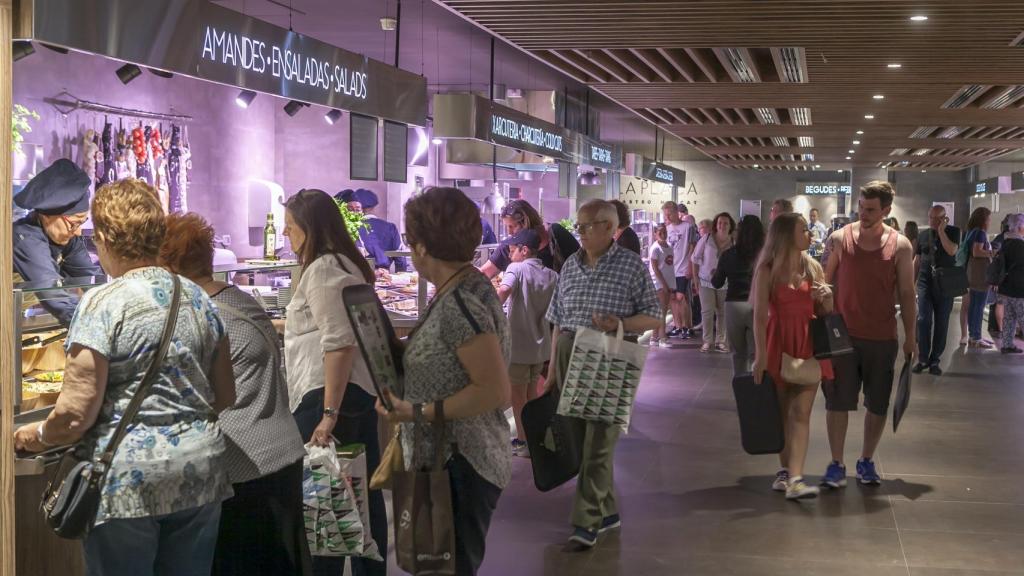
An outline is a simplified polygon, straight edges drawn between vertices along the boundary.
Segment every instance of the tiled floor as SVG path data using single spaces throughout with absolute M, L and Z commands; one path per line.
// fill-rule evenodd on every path
M 573 491 L 572 484 L 545 495 L 534 490 L 528 461 L 516 458 L 513 484 L 504 492 L 489 534 L 487 555 L 481 572 L 482 576 L 745 575 L 994 576 L 1024 572 L 1024 358 L 956 348 L 959 330 L 954 324 L 942 377 L 914 376 L 911 409 L 895 436 L 889 426 L 877 458 L 886 483 L 880 488 L 849 487 L 805 503 L 788 502 L 768 488 L 778 465 L 776 457 L 751 457 L 741 451 L 730 383 L 731 365 L 727 355 L 701 355 L 692 342 L 674 350 L 653 349 L 648 360 L 630 433 L 619 442 L 616 460 L 617 489 L 624 524 L 620 532 L 603 537 L 594 551 L 574 554 L 563 551 Z M 809 477 L 816 481 L 829 461 L 822 398 L 819 394 L 812 423 L 812 444 L 808 460 Z M 861 412 L 852 421 L 846 456 L 851 468 L 859 453 Z

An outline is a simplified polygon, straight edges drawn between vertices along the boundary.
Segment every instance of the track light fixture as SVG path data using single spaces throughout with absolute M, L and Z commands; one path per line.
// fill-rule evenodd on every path
M 116 70 L 116 74 L 121 82 L 126 85 L 137 77 L 141 75 L 142 72 L 138 65 L 132 64 L 126 64 Z
M 342 111 L 335 109 L 333 109 L 326 113 L 324 117 L 326 122 L 331 125 L 335 124 L 342 116 Z
M 12 51 L 13 61 L 17 62 L 18 61 L 35 53 L 35 49 L 33 45 L 30 41 L 13 41 Z
M 249 106 L 255 98 L 257 94 L 256 92 L 249 90 L 242 90 L 236 98 L 235 102 L 239 107 L 244 108 L 248 108 Z
M 308 104 L 294 100 L 290 100 L 284 107 L 284 110 L 290 117 L 294 117 L 303 107 L 308 106 Z
M 174 77 L 173 73 L 157 69 L 151 68 L 146 68 L 149 72 L 161 78 L 170 79 Z

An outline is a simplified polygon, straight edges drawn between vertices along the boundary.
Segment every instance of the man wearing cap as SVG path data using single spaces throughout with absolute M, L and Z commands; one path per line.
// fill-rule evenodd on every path
M 32 179 L 14 198 L 15 205 L 32 212 L 13 224 L 13 268 L 26 282 L 58 284 L 67 278 L 79 278 L 103 275 L 102 269 L 91 260 L 84 241 L 81 237 L 81 226 L 88 220 L 90 177 L 69 159 L 59 159 Z M 48 293 L 40 302 L 63 326 L 69 326 L 79 300 L 75 296 L 61 292 Z
M 366 214 L 367 228 L 361 228 L 359 232 L 363 245 L 369 255 L 374 261 L 376 269 L 389 269 L 394 261 L 396 272 L 404 272 L 407 268 L 405 258 L 391 258 L 385 255 L 389 251 L 397 251 L 402 249 L 401 238 L 397 226 L 378 217 L 374 212 L 379 202 L 377 195 L 372 191 L 365 189 L 358 189 L 346 195 L 349 190 L 342 191 L 337 197 L 348 203 L 349 210 Z

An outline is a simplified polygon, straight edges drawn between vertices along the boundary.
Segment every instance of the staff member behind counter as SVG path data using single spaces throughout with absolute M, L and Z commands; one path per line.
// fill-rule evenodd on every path
M 335 195 L 335 199 L 346 203 L 351 211 L 365 214 L 368 228 L 360 228 L 359 233 L 363 246 L 374 262 L 375 267 L 379 269 L 390 269 L 393 262 L 396 272 L 405 272 L 407 268 L 406 260 L 402 258 L 390 258 L 385 253 L 389 251 L 397 251 L 402 249 L 401 237 L 396 225 L 380 218 L 373 211 L 379 203 L 379 199 L 375 193 L 366 189 L 353 190 L 347 189 Z
M 61 280 L 103 275 L 102 269 L 91 260 L 84 241 L 81 237 L 81 227 L 88 219 L 90 177 L 82 170 L 68 159 L 59 159 L 37 175 L 14 197 L 16 206 L 33 211 L 13 224 L 13 269 L 27 282 L 41 282 L 58 284 Z M 79 299 L 62 291 L 49 292 L 40 302 L 63 326 L 69 326 Z

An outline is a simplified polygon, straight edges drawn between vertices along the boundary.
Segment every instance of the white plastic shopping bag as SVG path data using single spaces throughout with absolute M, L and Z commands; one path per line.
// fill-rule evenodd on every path
M 365 455 L 360 444 L 358 454 L 353 458 L 339 457 L 333 441 L 328 447 L 322 447 L 307 443 L 304 461 L 303 490 L 303 503 L 305 530 L 311 554 L 319 556 L 360 556 L 378 560 L 382 559 L 370 534 L 366 492 L 366 474 Z M 363 497 L 358 499 L 355 484 L 359 486 Z M 352 476 L 361 470 L 361 475 L 354 483 Z
M 616 334 L 612 335 L 585 328 L 577 331 L 569 364 L 563 383 L 557 414 L 616 425 L 624 431 L 628 430 L 633 407 L 648 349 L 643 346 L 625 340 L 621 321 Z

